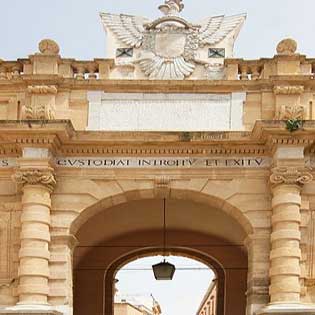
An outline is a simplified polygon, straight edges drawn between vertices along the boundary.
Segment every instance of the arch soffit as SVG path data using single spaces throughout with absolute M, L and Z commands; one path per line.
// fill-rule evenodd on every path
M 224 190 L 222 190 L 222 196 L 216 196 L 211 194 L 207 191 L 198 191 L 188 188 L 183 189 L 173 188 L 168 189 L 166 194 L 161 195 L 161 191 L 154 188 L 136 188 L 132 185 L 129 189 L 126 187 L 117 192 L 116 189 L 111 190 L 112 193 L 88 207 L 82 210 L 72 222 L 69 230 L 70 234 L 75 235 L 81 227 L 91 218 L 104 210 L 127 202 L 146 199 L 160 199 L 164 197 L 175 200 L 186 200 L 207 205 L 212 208 L 216 208 L 223 211 L 235 219 L 245 231 L 247 235 L 251 235 L 254 229 L 248 217 L 242 211 L 227 200 Z M 109 182 L 108 184 L 117 188 L 116 182 Z

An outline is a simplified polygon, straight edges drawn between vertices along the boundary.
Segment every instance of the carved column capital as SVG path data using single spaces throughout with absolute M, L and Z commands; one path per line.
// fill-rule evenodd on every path
M 56 181 L 54 173 L 52 168 L 48 168 L 46 169 L 18 169 L 15 175 L 14 174 L 14 179 L 16 183 L 22 185 L 23 187 L 26 185 L 40 185 L 44 186 L 51 192 L 53 191 L 56 184 Z
M 282 166 L 284 167 L 277 167 L 272 169 L 272 174 L 270 177 L 270 181 L 273 186 L 275 186 L 281 184 L 288 184 L 302 186 L 312 181 L 313 177 L 308 168 L 302 167 L 286 166 Z

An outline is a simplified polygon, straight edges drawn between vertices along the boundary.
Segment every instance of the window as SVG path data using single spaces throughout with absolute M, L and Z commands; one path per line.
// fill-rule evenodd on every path
M 208 55 L 209 58 L 225 58 L 225 49 L 223 48 L 209 48 Z
M 116 57 L 118 58 L 133 57 L 133 48 L 118 48 L 116 51 Z

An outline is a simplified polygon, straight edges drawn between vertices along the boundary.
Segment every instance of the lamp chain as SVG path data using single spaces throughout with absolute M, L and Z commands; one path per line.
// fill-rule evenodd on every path
M 166 200 L 164 197 L 163 208 L 163 252 L 164 260 L 165 262 L 166 250 Z

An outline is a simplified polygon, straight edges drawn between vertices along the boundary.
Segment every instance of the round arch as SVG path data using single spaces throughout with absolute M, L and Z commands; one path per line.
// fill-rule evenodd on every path
M 104 282 L 105 276 L 105 315 L 112 315 L 113 297 L 113 277 L 117 269 L 129 259 L 133 260 L 136 256 L 157 252 L 160 248 L 155 244 L 156 239 L 153 233 L 160 233 L 156 225 L 148 227 L 148 231 L 140 231 L 147 234 L 140 237 L 140 233 L 135 233 L 138 226 L 134 226 L 123 235 L 125 225 L 119 228 L 113 227 L 113 220 L 107 220 L 113 217 L 118 220 L 117 214 L 128 213 L 134 216 L 139 216 L 136 205 L 141 202 L 145 203 L 160 202 L 166 196 L 167 201 L 179 204 L 180 209 L 191 206 L 189 217 L 182 225 L 183 230 L 174 230 L 175 239 L 189 238 L 198 242 L 202 237 L 205 243 L 208 241 L 216 243 L 215 237 L 223 237 L 214 233 L 213 239 L 205 234 L 201 235 L 204 231 L 198 230 L 198 225 L 206 223 L 199 220 L 194 231 L 186 228 L 199 206 L 207 216 L 206 222 L 210 222 L 215 214 L 221 216 L 221 224 L 225 222 L 233 227 L 242 231 L 242 239 L 252 233 L 253 229 L 247 217 L 238 208 L 219 198 L 207 194 L 189 190 L 183 190 L 171 189 L 167 195 L 161 195 L 156 190 L 149 189 L 145 190 L 132 190 L 122 193 L 118 193 L 106 198 L 87 208 L 75 219 L 71 226 L 70 231 L 77 236 L 88 235 L 100 236 L 103 232 L 97 233 L 93 223 L 98 224 L 100 216 L 106 216 L 104 223 L 112 225 L 106 235 L 106 239 L 109 240 L 109 234 L 116 242 L 120 235 L 123 240 L 121 244 L 128 242 L 133 238 L 127 235 L 133 231 L 133 235 L 137 236 L 136 240 L 147 240 L 148 235 L 152 238 L 154 245 L 147 245 L 142 249 L 129 250 L 135 246 L 129 246 L 128 250 L 120 249 L 114 253 L 107 250 L 106 254 L 110 256 L 106 258 L 106 263 L 102 266 L 98 264 L 99 268 L 91 277 L 90 287 L 98 281 L 98 287 L 102 294 L 97 298 L 103 300 Z M 175 242 L 176 246 L 168 246 L 176 253 L 186 254 L 195 259 L 199 258 L 208 265 L 210 265 L 217 274 L 220 285 L 220 305 L 218 305 L 219 314 L 235 314 L 233 309 L 238 304 L 246 305 L 246 301 L 240 303 L 240 298 L 245 299 L 247 271 L 247 257 L 246 248 L 229 247 L 225 250 L 214 248 L 215 252 L 212 256 L 211 249 L 206 250 Z M 84 270 L 84 260 L 93 257 L 97 259 L 97 250 L 89 252 L 85 251 L 82 257 L 83 264 L 78 269 Z M 74 283 L 77 288 L 84 287 L 84 280 L 80 279 Z M 238 290 L 238 286 L 234 284 L 240 282 L 241 290 L 234 297 L 232 292 Z M 82 292 L 75 298 L 80 301 Z M 230 268 L 230 264 L 235 261 L 239 261 Z M 100 309 L 97 314 L 104 314 Z M 95 238 L 92 244 L 97 244 Z M 129 219 L 125 215 L 125 222 Z M 151 213 L 151 210 L 142 213 Z M 135 222 L 131 219 L 131 225 Z M 102 249 L 102 245 L 96 247 Z M 239 269 L 240 275 L 236 275 Z M 82 310 L 82 314 L 88 310 Z M 78 264 L 74 263 L 75 269 Z M 75 277 L 80 278 L 80 274 Z M 243 310 L 237 314 L 242 314 Z M 179 221 L 183 222 L 182 217 Z M 153 212 L 154 208 L 150 207 Z
M 152 248 L 148 249 L 142 249 L 131 252 L 119 258 L 113 262 L 105 272 L 104 279 L 104 315 L 113 315 L 114 313 L 113 306 L 114 308 L 114 303 L 113 299 L 114 295 L 114 280 L 117 273 L 123 266 L 137 259 L 156 255 L 163 254 L 163 249 L 159 248 Z M 190 258 L 201 262 L 208 266 L 213 270 L 218 281 L 217 306 L 217 315 L 225 315 L 224 305 L 225 307 L 225 273 L 224 269 L 219 262 L 212 257 L 201 252 L 193 249 L 183 248 L 168 248 L 167 252 L 175 256 L 180 256 Z
M 157 189 L 135 189 L 131 188 L 130 190 L 124 190 L 123 192 L 115 193 L 107 197 L 84 209 L 74 220 L 71 224 L 69 229 L 69 233 L 75 235 L 83 224 L 94 216 L 108 208 L 132 201 L 148 199 L 160 199 L 164 197 L 173 200 L 184 200 L 196 202 L 219 209 L 235 219 L 246 232 L 247 235 L 251 235 L 254 230 L 250 221 L 246 215 L 237 207 L 222 198 L 202 192 L 189 189 L 174 189 L 170 188 L 167 194 L 162 197 Z

